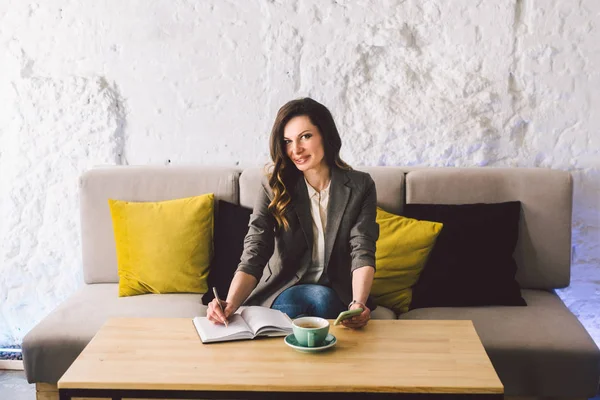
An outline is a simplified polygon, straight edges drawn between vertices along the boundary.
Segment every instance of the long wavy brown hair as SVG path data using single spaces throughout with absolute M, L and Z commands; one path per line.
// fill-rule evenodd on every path
M 288 156 L 284 142 L 284 128 L 291 119 L 298 116 L 307 116 L 313 125 L 319 129 L 321 135 L 324 148 L 325 161 L 331 169 L 336 168 L 351 170 L 352 168 L 340 158 L 339 153 L 342 145 L 340 136 L 331 113 L 325 106 L 310 98 L 302 98 L 290 101 L 281 107 L 278 112 L 270 135 L 270 152 L 273 163 L 268 174 L 268 181 L 274 196 L 268 207 L 277 222 L 276 230 L 289 229 L 289 223 L 285 215 L 290 205 L 292 195 L 291 191 L 302 174 Z

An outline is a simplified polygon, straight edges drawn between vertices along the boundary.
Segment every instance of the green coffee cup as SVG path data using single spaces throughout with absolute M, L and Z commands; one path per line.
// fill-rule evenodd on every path
M 328 320 L 318 317 L 303 317 L 293 320 L 293 330 L 296 340 L 301 346 L 310 347 L 318 347 L 323 343 L 328 334 L 330 324 Z

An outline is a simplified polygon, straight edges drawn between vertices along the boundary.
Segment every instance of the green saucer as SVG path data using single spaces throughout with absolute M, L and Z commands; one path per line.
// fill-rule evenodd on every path
M 337 341 L 336 337 L 332 334 L 328 334 L 321 346 L 315 347 L 310 347 L 304 346 L 298 343 L 293 333 L 286 336 L 284 340 L 287 345 L 293 348 L 298 351 L 310 353 L 323 351 L 335 346 Z

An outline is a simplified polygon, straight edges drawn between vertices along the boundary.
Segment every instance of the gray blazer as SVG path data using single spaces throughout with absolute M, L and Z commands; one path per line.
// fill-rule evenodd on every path
M 237 271 L 242 271 L 254 276 L 258 280 L 258 284 L 244 304 L 270 307 L 280 293 L 299 282 L 310 266 L 312 261 L 313 234 L 311 208 L 308 192 L 304 179 L 300 178 L 291 192 L 292 200 L 286 215 L 290 226 L 290 230 L 283 230 L 276 235 L 274 231 L 276 224 L 275 219 L 267 207 L 274 195 L 265 177 L 249 223 L 249 230 L 244 241 L 244 250 Z M 379 227 L 376 221 L 376 190 L 374 182 L 368 173 L 352 170 L 348 171 L 333 167 L 332 171 L 325 237 L 324 271 L 327 275 L 331 286 L 345 305 L 352 301 L 352 272 L 359 267 L 368 266 L 375 266 L 375 254 L 376 244 L 379 234 Z M 366 306 L 373 310 L 376 306 L 370 296 Z

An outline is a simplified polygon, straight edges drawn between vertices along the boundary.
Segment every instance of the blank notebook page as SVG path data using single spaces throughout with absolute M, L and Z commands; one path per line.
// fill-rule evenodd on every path
M 253 336 L 248 326 L 239 314 L 235 314 L 229 318 L 228 326 L 214 324 L 204 317 L 195 317 L 193 321 L 196 327 L 199 332 L 203 342 L 208 342 L 224 338 L 252 338 Z

